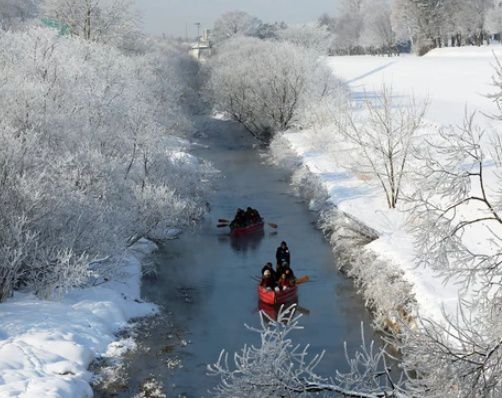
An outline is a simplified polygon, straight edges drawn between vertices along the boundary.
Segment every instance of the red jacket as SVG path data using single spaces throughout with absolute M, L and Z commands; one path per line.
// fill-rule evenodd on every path
M 287 279 L 280 278 L 278 282 L 278 283 L 281 288 L 284 287 L 290 287 L 292 286 L 291 281 L 286 278 Z

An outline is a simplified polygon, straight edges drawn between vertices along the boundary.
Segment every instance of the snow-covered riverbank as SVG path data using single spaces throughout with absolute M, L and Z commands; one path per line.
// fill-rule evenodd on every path
M 58 302 L 40 300 L 32 295 L 16 293 L 13 298 L 0 305 L 0 397 L 47 398 L 77 398 L 92 397 L 93 393 L 90 384 L 93 375 L 88 371 L 89 364 L 97 357 L 119 355 L 135 344 L 130 341 L 117 341 L 116 333 L 128 325 L 129 320 L 154 314 L 157 310 L 155 305 L 142 302 L 140 298 L 141 262 L 144 257 L 157 248 L 154 243 L 142 239 L 129 250 L 120 271 L 120 277 L 113 281 L 109 281 L 90 288 L 74 290 Z
M 380 187 L 344 164 L 339 147 L 334 150 L 333 145 L 322 143 L 330 134 L 328 125 L 324 131 L 317 129 L 287 132 L 277 137 L 272 145 L 272 152 L 276 161 L 294 164 L 293 183 L 303 188 L 303 196 L 317 208 L 324 208 L 320 222 L 335 247 L 346 232 L 347 220 L 355 220 L 376 233 L 377 239 L 369 238 L 358 250 L 357 258 L 352 257 L 354 252 L 349 254 L 352 264 L 346 271 L 354 278 L 367 303 L 376 313 L 376 322 L 381 326 L 399 314 L 417 314 L 438 321 L 444 320 L 443 314 L 456 315 L 461 286 L 452 282 L 448 283 L 431 269 L 416 266 L 415 239 L 410 230 L 405 209 L 389 210 Z M 425 57 L 406 56 L 397 58 L 363 56 L 359 57 L 332 57 L 327 61 L 337 75 L 348 83 L 354 102 L 358 102 L 367 95 L 378 94 L 384 84 L 392 86 L 395 95 L 400 96 L 414 95 L 419 101 L 428 98 L 430 105 L 426 117 L 430 126 L 461 125 L 465 108 L 493 115 L 497 112 L 496 105 L 485 96 L 493 91 L 492 81 L 494 60 L 493 51 L 500 52 L 500 47 L 468 48 L 459 49 L 437 49 Z M 481 117 L 478 122 L 486 129 L 499 128 L 500 122 Z M 489 231 L 481 231 L 477 241 L 489 240 Z M 342 157 L 351 157 L 349 149 Z

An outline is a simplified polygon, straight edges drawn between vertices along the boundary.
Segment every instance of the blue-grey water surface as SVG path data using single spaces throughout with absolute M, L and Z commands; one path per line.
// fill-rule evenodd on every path
M 331 248 L 314 225 L 314 216 L 294 193 L 289 183 L 290 172 L 262 163 L 263 152 L 253 147 L 257 143 L 236 123 L 213 120 L 204 125 L 198 140 L 201 145 L 195 154 L 213 163 L 223 173 L 210 200 L 211 212 L 200 228 L 182 235 L 180 239 L 167 242 L 154 256 L 158 274 L 156 278 L 145 278 L 142 288 L 143 297 L 160 305 L 167 321 L 154 323 L 142 338 L 141 344 L 148 350 L 140 350 L 129 358 L 128 366 L 133 390 L 143 380 L 152 376 L 163 383 L 167 396 L 208 397 L 208 392 L 219 380 L 207 376 L 206 365 L 216 361 L 223 347 L 232 352 L 238 350 L 246 343 L 258 343 L 257 335 L 245 329 L 244 324 L 258 325 L 258 303 L 255 278 L 266 261 L 273 262 L 276 248 L 283 239 L 288 242 L 292 255 L 292 266 L 297 276 L 309 275 L 313 281 L 299 287 L 299 305 L 303 315 L 302 324 L 306 329 L 291 336 L 299 343 L 310 343 L 312 353 L 327 350 L 318 372 L 324 375 L 334 374 L 335 369 L 345 369 L 343 342 L 347 341 L 349 348 L 357 349 L 360 343 L 360 324 L 364 321 L 368 335 L 372 336 L 369 317 L 351 282 L 337 270 Z M 216 228 L 218 218 L 231 218 L 237 207 L 256 207 L 266 219 L 279 225 L 277 232 L 267 226 L 264 234 L 240 239 L 231 239 L 227 229 Z M 131 391 L 120 396 L 131 396 Z M 176 366 L 176 360 L 180 361 L 181 367 Z

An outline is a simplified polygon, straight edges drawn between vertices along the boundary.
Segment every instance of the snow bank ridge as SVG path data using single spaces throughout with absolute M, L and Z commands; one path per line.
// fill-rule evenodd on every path
M 122 279 L 89 288 L 76 290 L 68 294 L 59 302 L 42 301 L 30 294 L 16 293 L 12 299 L 2 304 L 0 311 L 0 397 L 47 398 L 85 398 L 94 396 L 90 385 L 92 374 L 87 370 L 91 362 L 99 355 L 117 355 L 116 333 L 127 325 L 131 318 L 142 317 L 156 312 L 156 305 L 140 302 L 141 259 L 157 247 L 147 240 L 140 240 L 129 253 L 122 268 Z
M 367 245 L 379 237 L 377 231 L 339 209 L 333 202 L 326 188 L 316 173 L 311 172 L 308 166 L 304 164 L 303 159 L 294 151 L 287 137 L 283 136 L 275 139 L 270 148 L 272 157 L 277 164 L 295 170 L 292 177 L 292 183 L 297 189 L 301 197 L 308 202 L 309 208 L 317 214 L 319 227 L 323 232 L 333 248 L 337 261 L 338 268 L 353 280 L 366 305 L 373 313 L 374 326 L 379 329 L 396 329 L 398 319 L 406 319 L 411 323 L 416 311 L 416 302 L 411 284 L 406 281 L 399 267 L 390 261 L 385 261 L 368 249 Z

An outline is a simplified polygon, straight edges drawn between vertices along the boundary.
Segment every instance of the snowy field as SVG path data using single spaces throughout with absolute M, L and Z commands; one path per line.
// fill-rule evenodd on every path
M 140 240 L 133 248 L 125 259 L 120 278 L 91 288 L 75 290 L 67 295 L 59 302 L 41 300 L 31 295 L 16 293 L 13 298 L 2 304 L 0 315 L 0 397 L 47 398 L 76 398 L 93 397 L 93 392 L 89 384 L 93 375 L 87 370 L 90 364 L 97 356 L 118 357 L 129 349 L 134 348 L 134 343 L 130 338 L 119 342 L 114 334 L 125 327 L 131 318 L 147 316 L 156 312 L 154 304 L 142 303 L 140 297 L 141 259 L 156 248 L 150 241 Z
M 492 84 L 493 68 L 495 63 L 494 52 L 502 57 L 502 46 L 481 48 L 475 47 L 436 49 L 426 56 L 421 58 L 409 55 L 391 58 L 370 56 L 332 57 L 327 60 L 335 74 L 349 84 L 353 99 L 356 103 L 366 96 L 378 95 L 383 84 L 391 86 L 395 96 L 405 96 L 414 95 L 418 101 L 428 99 L 429 105 L 426 120 L 431 126 L 462 125 L 465 109 L 491 115 L 497 113 L 497 106 L 485 96 L 494 91 Z M 420 314 L 438 321 L 443 319 L 442 310 L 451 315 L 456 314 L 460 287 L 452 283 L 446 283 L 430 269 L 416 268 L 414 240 L 406 225 L 406 214 L 398 210 L 388 210 L 382 190 L 374 184 L 370 184 L 345 167 L 343 160 L 337 159 L 327 145 L 316 143 L 319 138 L 318 132 L 304 131 L 299 132 L 288 132 L 284 136 L 293 150 L 301 159 L 310 172 L 318 176 L 334 203 L 343 211 L 378 231 L 380 238 L 368 245 L 368 249 L 375 253 L 379 258 L 403 271 L 405 280 L 412 283 Z M 500 126 L 500 122 L 479 115 L 477 122 L 487 130 Z M 482 245 L 489 240 L 487 231 L 476 231 L 476 244 Z
M 354 95 L 358 97 L 362 95 L 380 91 L 383 84 L 390 85 L 396 94 L 413 95 L 419 99 L 428 99 L 430 103 L 427 119 L 444 125 L 451 124 L 461 124 L 465 107 L 470 111 L 478 110 L 490 115 L 497 113 L 497 106 L 486 96 L 493 92 L 492 78 L 496 61 L 495 56 L 502 60 L 502 45 L 480 47 L 443 48 L 433 50 L 424 57 L 417 57 L 413 55 L 403 55 L 399 57 L 362 56 L 346 57 L 330 57 L 328 63 L 337 76 L 348 83 Z M 493 122 L 484 120 L 486 126 L 492 126 Z

